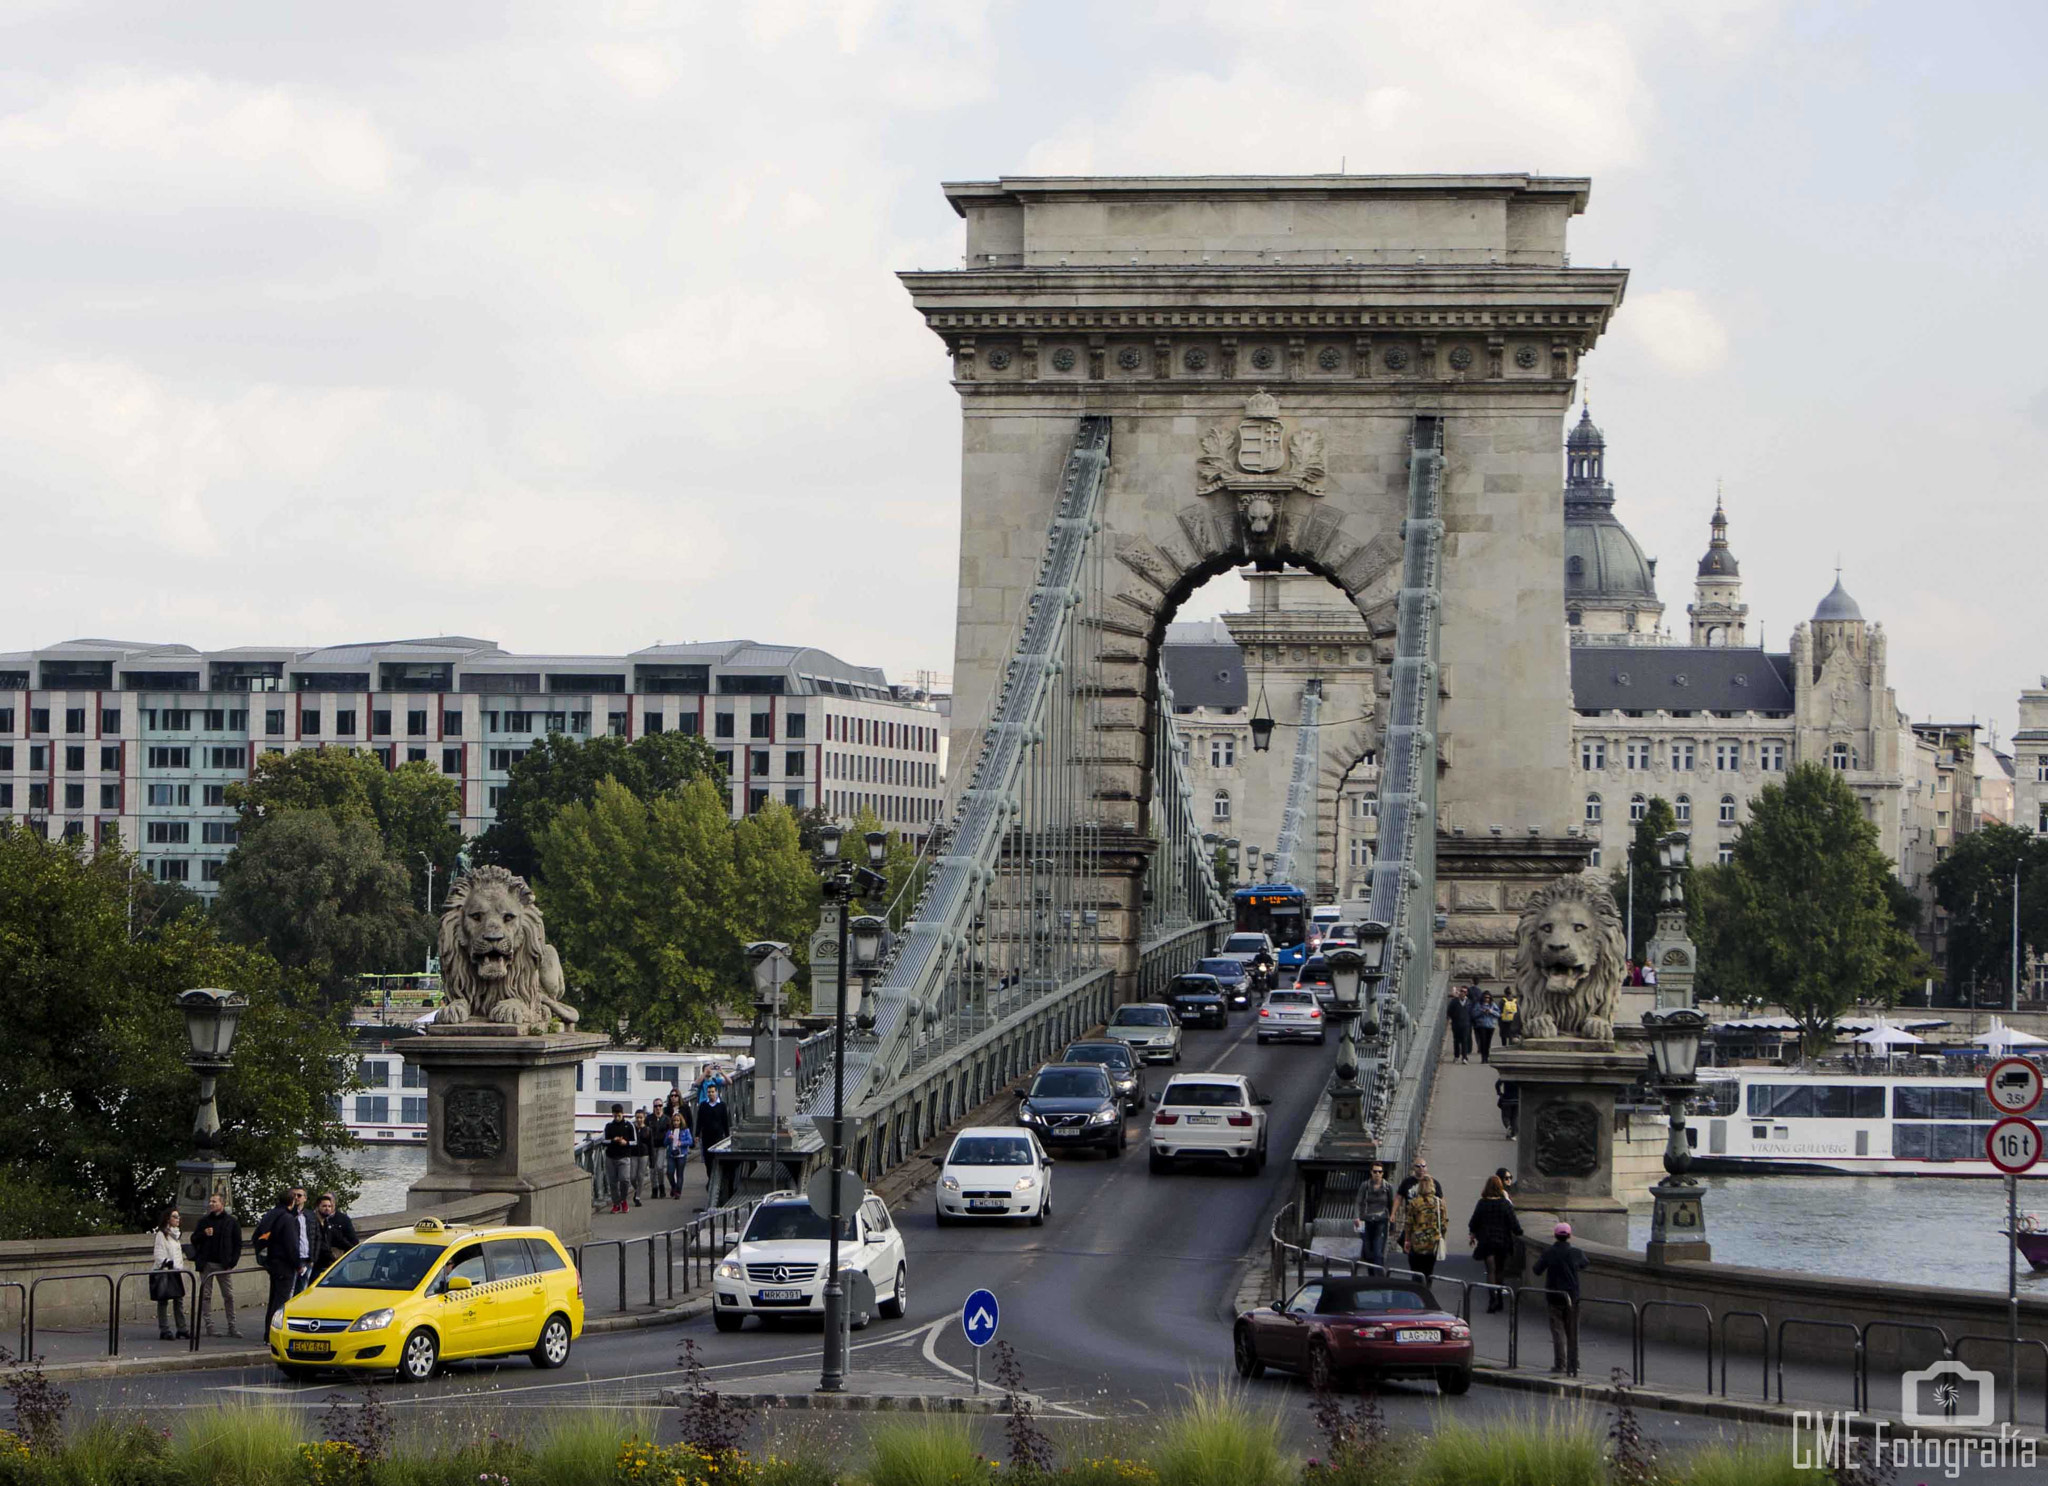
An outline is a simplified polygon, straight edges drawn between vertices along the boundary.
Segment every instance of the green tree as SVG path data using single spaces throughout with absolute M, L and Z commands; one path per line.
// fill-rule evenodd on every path
M 1612 893 L 1626 924 L 1631 920 L 1631 877 L 1633 884 L 1633 932 L 1628 957 L 1639 964 L 1646 960 L 1647 946 L 1655 932 L 1661 882 L 1657 846 L 1657 839 L 1678 829 L 1672 806 L 1661 797 L 1653 797 L 1648 803 L 1644 818 L 1637 822 L 1625 862 L 1616 868 L 1612 878 Z
M 2023 975 L 2025 954 L 2048 948 L 2048 840 L 1998 822 L 1959 837 L 1946 856 L 1930 873 L 1937 905 L 1948 912 L 1947 967 L 1951 989 L 1976 1001 L 1988 998 L 2003 1002 L 2012 980 L 2015 872 L 2020 877 L 2019 924 Z
M 863 808 L 847 831 L 841 853 L 863 866 L 867 862 L 865 839 L 869 833 L 880 831 L 888 838 L 882 874 L 888 884 L 872 903 L 873 911 L 885 913 L 892 929 L 901 929 L 913 913 L 930 869 L 930 862 L 920 860 L 919 852 L 902 833 L 885 826 L 871 809 Z
M 819 875 L 801 846 L 798 814 L 783 806 L 771 803 L 734 826 L 734 928 L 740 945 L 761 939 L 789 943 L 802 986 L 808 987 L 809 937 L 818 924 L 822 895 Z
M 722 780 L 714 750 L 700 737 L 665 731 L 630 741 L 605 735 L 582 741 L 554 733 L 537 742 L 513 766 L 493 824 L 475 843 L 476 860 L 496 863 L 531 879 L 541 870 L 539 839 L 557 813 L 569 805 L 593 803 L 600 782 L 612 780 L 643 801 L 700 780 Z
M 187 1041 L 175 995 L 200 985 L 237 991 L 249 1000 L 218 1095 L 227 1155 L 235 1161 L 238 1209 L 257 1212 L 287 1182 L 304 1180 L 353 1197 L 339 1154 L 350 1143 L 329 1102 L 345 1085 L 345 1041 L 334 1023 L 293 1012 L 284 993 L 295 978 L 259 951 L 222 943 L 207 916 L 188 912 L 133 940 L 128 935 L 132 858 L 110 843 L 89 857 L 74 843 L 47 842 L 25 831 L 0 829 L 0 991 L 10 1009 L 10 1034 L 0 1046 L 0 1225 L 0 1238 L 50 1237 L 144 1225 L 175 1197 L 175 1162 L 189 1155 L 198 1081 L 179 1056 Z
M 538 835 L 538 892 L 572 992 L 579 998 L 585 1028 L 619 1033 L 622 1029 L 651 1046 L 681 1046 L 716 1035 L 721 1009 L 741 983 L 740 942 L 734 930 L 736 879 L 735 837 L 722 788 L 706 777 L 644 799 L 615 779 L 597 782 L 590 802 L 572 801 L 555 810 Z
M 1233 891 L 1235 886 L 1234 867 L 1235 850 L 1219 843 L 1214 849 L 1213 866 L 1219 892 L 1227 898 Z
M 424 962 L 431 921 L 416 905 L 405 869 L 391 857 L 373 819 L 349 814 L 340 819 L 321 809 L 292 809 L 265 816 L 260 829 L 240 843 L 224 864 L 215 914 L 227 938 L 265 947 L 281 964 L 304 972 L 328 1007 L 347 1006 L 354 998 L 357 975 L 403 969 Z
M 455 867 L 462 843 L 460 828 L 449 819 L 460 815 L 461 801 L 458 785 L 422 759 L 387 770 L 373 754 L 340 748 L 260 755 L 250 779 L 227 786 L 226 801 L 240 811 L 240 831 L 245 842 L 260 833 L 268 822 L 293 812 L 320 811 L 339 824 L 359 818 L 374 823 L 388 854 L 405 870 L 414 899 L 425 908 L 425 883 L 429 860 L 438 881 L 445 883 Z
M 1691 889 L 1698 902 L 1701 981 L 1724 1000 L 1780 1004 L 1799 1022 L 1807 1051 L 1817 1054 L 1832 1041 L 1835 1019 L 1862 1001 L 1891 1005 L 1921 978 L 1926 963 L 1892 909 L 1891 867 L 1856 797 L 1836 771 L 1804 763 L 1759 794 L 1727 865 L 1694 868 Z

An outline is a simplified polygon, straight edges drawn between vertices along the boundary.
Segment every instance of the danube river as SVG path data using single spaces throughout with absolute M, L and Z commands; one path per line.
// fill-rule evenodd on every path
M 1704 1177 L 1707 1230 L 1715 1260 L 1732 1264 L 1913 1284 L 2002 1291 L 2006 1290 L 2005 1183 L 1994 1179 L 1717 1175 Z M 2048 1220 L 2048 1179 L 2021 1179 L 2019 1198 L 2022 1213 L 2031 1205 Z M 2048 1273 L 2033 1275 L 2023 1257 L 2018 1264 L 2021 1291 L 2048 1295 Z M 1649 1213 L 1631 1214 L 1631 1244 L 1640 1249 L 1648 1240 Z

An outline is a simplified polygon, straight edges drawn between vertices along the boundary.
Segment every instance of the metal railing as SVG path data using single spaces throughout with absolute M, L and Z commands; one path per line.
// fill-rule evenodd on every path
M 1727 1376 L 1728 1361 L 1732 1346 L 1730 1338 L 1730 1324 L 1737 1319 L 1754 1319 L 1759 1326 L 1760 1399 L 1768 1402 L 1770 1394 L 1770 1371 L 1771 1337 L 1769 1319 L 1764 1313 L 1752 1310 L 1726 1310 L 1720 1315 L 1721 1345 L 1721 1393 L 1724 1398 L 1729 1395 Z
M 1780 1320 L 1776 1328 L 1775 1348 L 1777 1355 L 1776 1377 L 1777 1383 L 1777 1400 L 1781 1405 L 1785 1400 L 1784 1386 L 1785 1334 L 1792 1327 L 1805 1327 L 1818 1330 L 1847 1331 L 1853 1340 L 1853 1351 L 1851 1359 L 1852 1408 L 1862 1409 L 1863 1345 L 1862 1332 L 1856 1325 L 1847 1322 L 1786 1316 Z
M 2004 1350 L 2009 1350 L 2012 1344 L 2010 1335 L 1963 1334 L 1955 1338 L 1948 1355 L 1953 1360 L 1961 1361 L 1962 1350 L 1967 1344 L 1980 1342 L 1986 1345 L 1995 1345 Z M 2028 1348 L 2038 1349 L 2042 1355 L 2044 1395 L 2043 1427 L 2048 1430 L 2048 1342 L 2030 1338 L 2020 1338 L 2020 1346 Z M 2019 1378 L 2016 1371 L 2008 1382 L 2007 1423 L 2017 1424 L 2019 1396 Z
M 13 1281 L 0 1281 L 0 1293 L 11 1291 L 18 1293 L 18 1342 L 17 1357 L 25 1361 L 28 1356 L 28 1288 L 25 1283 Z
M 112 1274 L 96 1272 L 37 1276 L 30 1281 L 25 1315 L 23 1357 L 33 1357 L 36 1331 L 36 1302 L 44 1285 L 84 1281 L 96 1281 L 106 1286 L 109 1311 L 109 1356 L 117 1347 L 118 1310 L 116 1302 L 116 1281 Z
M 685 1293 L 709 1280 L 713 1267 L 734 1242 L 759 1201 L 751 1198 L 729 1206 L 707 1211 L 674 1228 L 622 1238 L 590 1240 L 573 1251 L 578 1271 L 588 1278 L 596 1252 L 609 1249 L 617 1252 L 617 1296 L 613 1310 L 623 1314 L 632 1308 L 628 1251 L 645 1245 L 648 1307 L 676 1299 L 675 1274 L 678 1267 L 677 1238 L 681 1235 L 681 1266 L 686 1271 Z
M 1697 1311 L 1704 1317 L 1705 1325 L 1704 1357 L 1706 1380 L 1705 1392 L 1710 1395 L 1714 1392 L 1714 1351 L 1715 1323 L 1712 1308 L 1702 1302 L 1650 1299 L 1640 1303 L 1635 1370 L 1636 1383 L 1642 1384 L 1646 1378 L 1647 1324 L 1650 1313 L 1656 1309 Z
M 1954 1353 L 1946 1331 L 1939 1325 L 1878 1319 L 1863 1324 L 1859 1330 L 1859 1353 L 1858 1358 L 1860 1407 L 1873 1412 L 1870 1370 L 1870 1334 L 1881 1329 L 1901 1333 L 1931 1334 L 1939 1340 L 1941 1359 L 1953 1359 Z

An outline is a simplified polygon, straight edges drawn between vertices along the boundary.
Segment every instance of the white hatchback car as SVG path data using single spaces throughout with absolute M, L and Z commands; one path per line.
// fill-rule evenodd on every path
M 767 1321 L 786 1316 L 821 1317 L 829 1247 L 829 1225 L 801 1194 L 786 1191 L 769 1194 L 752 1213 L 739 1243 L 714 1270 L 714 1322 L 719 1332 L 737 1331 L 749 1314 Z M 869 1194 L 853 1214 L 843 1215 L 839 1257 L 842 1268 L 864 1276 L 872 1283 L 876 1309 L 886 1318 L 901 1318 L 907 1305 L 907 1268 L 904 1242 L 881 1199 Z M 862 1327 L 872 1318 L 854 1297 L 864 1295 L 864 1287 L 854 1286 L 849 1293 L 852 1327 Z
M 958 1134 L 946 1154 L 932 1157 L 942 1165 L 935 1198 L 936 1220 L 941 1226 L 965 1218 L 1028 1218 L 1033 1225 L 1042 1225 L 1051 1212 L 1051 1162 L 1032 1131 L 1018 1126 L 967 1127 Z
M 1152 1172 L 1163 1172 L 1182 1159 L 1232 1161 L 1245 1173 L 1256 1173 L 1266 1162 L 1269 1118 L 1265 1106 L 1270 1104 L 1243 1075 L 1210 1073 L 1175 1075 L 1155 1097 L 1156 1107 L 1150 1127 L 1149 1165 Z
M 1259 1011 L 1256 1024 L 1258 1044 L 1293 1038 L 1324 1044 L 1326 1035 L 1324 1014 L 1318 998 L 1312 989 L 1282 989 L 1269 992 Z

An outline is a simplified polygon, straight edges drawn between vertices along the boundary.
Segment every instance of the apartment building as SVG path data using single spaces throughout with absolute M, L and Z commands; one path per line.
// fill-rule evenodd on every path
M 637 737 L 668 730 L 704 737 L 719 754 L 735 818 L 775 801 L 799 810 L 820 806 L 844 822 L 867 810 L 915 840 L 936 820 L 942 791 L 941 716 L 931 697 L 815 648 L 732 641 L 660 646 L 616 656 L 516 655 L 485 639 L 442 637 L 311 649 L 254 646 L 204 653 L 191 647 L 92 639 L 0 656 L 0 813 L 45 834 L 99 841 L 117 830 L 155 877 L 211 893 L 236 838 L 236 814 L 225 802 L 226 785 L 248 776 L 258 755 L 324 746 L 368 750 L 390 767 L 423 759 L 459 784 L 465 834 L 479 834 L 492 823 L 515 762 L 548 735 Z

